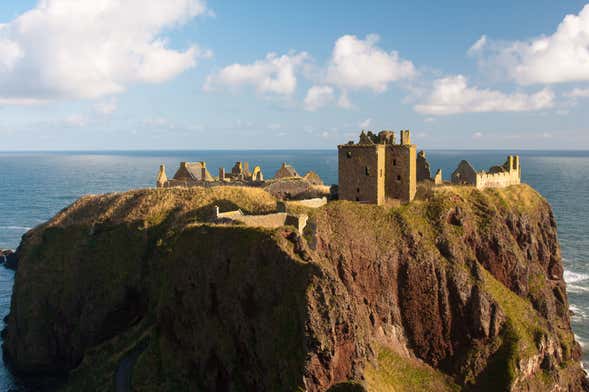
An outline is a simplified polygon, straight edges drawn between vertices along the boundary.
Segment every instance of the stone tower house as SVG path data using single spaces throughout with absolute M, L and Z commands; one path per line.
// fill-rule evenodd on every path
M 409 130 L 400 131 L 400 144 L 396 144 L 394 131 L 383 131 L 376 135 L 371 132 L 366 133 L 362 131 L 358 144 L 351 142 L 345 145 L 338 146 L 338 166 L 339 184 L 338 191 L 340 199 L 357 201 L 382 205 L 389 199 L 395 199 L 404 202 L 409 202 L 414 199 L 416 191 L 416 146 L 411 143 Z

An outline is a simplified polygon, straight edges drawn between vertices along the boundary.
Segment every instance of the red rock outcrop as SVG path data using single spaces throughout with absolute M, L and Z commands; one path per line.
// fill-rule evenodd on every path
M 150 341 L 132 370 L 134 390 L 304 390 L 313 391 L 397 390 L 589 390 L 579 362 L 580 349 L 571 330 L 555 222 L 549 204 L 531 188 L 523 185 L 504 189 L 480 191 L 466 187 L 437 188 L 427 199 L 392 209 L 350 202 L 334 202 L 312 212 L 303 237 L 290 227 L 273 230 L 198 223 L 199 211 L 224 191 L 223 197 L 253 213 L 273 203 L 255 203 L 245 191 L 231 200 L 226 190 L 156 190 L 84 199 L 24 238 L 4 350 L 17 369 L 24 371 L 69 371 L 68 390 L 107 390 L 118 362 L 140 342 Z M 202 192 L 190 202 L 180 202 L 187 192 Z M 96 214 L 96 205 L 110 214 Z

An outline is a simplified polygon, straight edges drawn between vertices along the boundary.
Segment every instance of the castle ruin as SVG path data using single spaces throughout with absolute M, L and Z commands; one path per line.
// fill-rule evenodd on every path
M 362 131 L 357 144 L 352 141 L 338 147 L 338 168 L 339 182 L 336 195 L 333 191 L 336 187 L 325 186 L 318 174 L 310 170 L 303 177 L 290 165 L 284 162 L 275 174 L 274 178 L 269 180 L 265 179 L 260 166 L 255 166 L 251 171 L 248 162 L 237 161 L 229 173 L 220 167 L 217 178 L 210 174 L 204 161 L 194 162 L 182 162 L 172 179 L 168 179 L 164 165 L 161 165 L 156 178 L 157 188 L 173 187 L 233 185 L 262 187 L 279 199 L 290 200 L 319 197 L 327 194 L 340 199 L 382 205 L 389 201 L 405 203 L 411 202 L 415 198 L 418 183 L 426 183 L 427 187 L 445 185 L 441 170 L 437 170 L 433 178 L 430 164 L 424 151 L 416 152 L 416 146 L 411 143 L 410 130 L 400 130 L 400 142 L 396 142 L 396 132 L 384 130 L 376 134 L 370 131 Z M 465 160 L 461 161 L 451 177 L 451 184 L 473 186 L 479 189 L 504 187 L 521 183 L 521 170 L 519 156 L 510 154 L 504 164 L 491 167 L 488 171 L 477 172 L 471 164 Z
M 256 166 L 251 170 L 248 162 L 242 161 L 237 161 L 229 173 L 222 167 L 218 169 L 218 176 L 211 176 L 204 161 L 196 162 L 181 162 L 179 168 L 171 179 L 167 178 L 165 166 L 161 164 L 156 179 L 156 188 L 173 187 L 235 185 L 259 187 L 273 187 L 269 191 L 276 194 L 287 193 L 292 196 L 299 193 L 308 193 L 313 187 L 317 188 L 324 187 L 323 181 L 318 174 L 312 171 L 307 172 L 304 176 L 300 176 L 292 166 L 284 162 L 278 170 L 273 179 L 266 180 L 260 166 Z
M 358 143 L 351 142 L 347 144 L 338 146 L 338 168 L 339 182 L 338 193 L 340 199 L 364 202 L 381 205 L 392 199 L 407 203 L 414 199 L 416 191 L 417 173 L 416 168 L 416 146 L 411 143 L 409 130 L 402 130 L 400 134 L 400 144 L 396 143 L 395 133 L 391 131 L 382 131 L 376 135 L 369 131 L 368 133 L 362 132 Z

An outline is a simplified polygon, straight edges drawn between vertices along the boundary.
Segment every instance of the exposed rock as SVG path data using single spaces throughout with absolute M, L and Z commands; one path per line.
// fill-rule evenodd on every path
M 15 367 L 24 372 L 71 372 L 66 390 L 109 390 L 119 361 L 148 336 L 150 342 L 132 370 L 134 390 L 257 390 L 359 391 L 406 390 L 565 390 L 573 392 L 589 390 L 579 361 L 580 349 L 572 334 L 556 228 L 549 204 L 529 187 L 523 185 L 504 189 L 483 191 L 462 187 L 439 187 L 428 200 L 388 211 L 378 206 L 339 201 L 311 211 L 310 220 L 303 236 L 288 228 L 269 230 L 238 226 L 205 224 L 199 221 L 200 211 L 224 203 L 252 213 L 264 212 L 273 201 L 260 190 L 228 189 L 164 189 L 84 198 L 23 238 L 4 351 Z
M 12 250 L 4 250 L 0 249 L 0 264 L 2 264 L 7 268 L 14 270 L 16 270 L 18 262 L 18 258 L 17 253 Z

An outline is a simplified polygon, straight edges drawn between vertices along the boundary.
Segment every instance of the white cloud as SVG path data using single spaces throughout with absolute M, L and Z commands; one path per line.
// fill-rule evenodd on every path
M 111 99 L 106 101 L 96 103 L 94 106 L 95 111 L 99 114 L 104 115 L 109 115 L 113 113 L 117 110 L 117 102 L 115 99 Z
M 331 60 L 327 70 L 327 79 L 329 83 L 344 89 L 370 89 L 376 92 L 384 92 L 390 83 L 399 80 L 413 78 L 416 74 L 416 70 L 411 62 L 400 58 L 397 51 L 387 52 L 376 46 L 379 39 L 378 35 L 370 34 L 363 40 L 353 35 L 344 35 L 337 40 L 334 47 Z
M 373 119 L 369 118 L 362 121 L 358 124 L 360 128 L 364 129 L 368 129 L 370 126 L 372 122 L 372 120 Z
M 483 138 L 484 134 L 481 132 L 476 132 L 472 134 L 472 138 L 475 139 L 479 139 Z
M 589 88 L 574 88 L 574 89 L 566 93 L 565 92 L 565 96 L 575 98 L 580 98 L 589 97 Z
M 486 35 L 483 35 L 469 48 L 468 53 L 471 54 L 475 54 L 483 49 L 487 42 L 487 38 Z
M 332 87 L 328 86 L 312 86 L 308 91 L 304 100 L 305 109 L 309 111 L 315 111 L 320 108 L 329 104 L 334 101 L 334 91 Z
M 506 94 L 499 91 L 468 86 L 467 79 L 461 75 L 457 75 L 434 80 L 433 91 L 426 97 L 425 101 L 415 106 L 415 110 L 420 113 L 432 115 L 445 115 L 470 112 L 513 112 L 538 110 L 553 107 L 554 93 L 548 89 L 544 89 L 532 94 L 520 93 Z
M 308 54 L 304 52 L 296 53 L 295 52 L 279 56 L 275 53 L 270 53 L 262 60 L 258 60 L 251 64 L 233 64 L 226 67 L 217 73 L 208 76 L 204 86 L 205 91 L 213 91 L 219 88 L 226 87 L 233 89 L 248 85 L 253 86 L 258 92 L 263 94 L 268 93 L 280 95 L 291 95 L 295 91 L 297 83 L 296 73 L 298 69 L 302 67 L 309 58 Z
M 206 12 L 205 0 L 95 0 L 39 0 L 37 6 L 4 25 L 0 25 L 0 99 L 17 101 L 43 100 L 63 98 L 95 98 L 124 91 L 128 85 L 135 83 L 157 83 L 170 79 L 196 64 L 197 58 L 210 56 L 210 53 L 193 46 L 183 51 L 168 48 L 167 42 L 161 33 Z
M 67 117 L 66 117 L 64 121 L 66 125 L 74 127 L 83 127 L 87 125 L 88 121 L 87 117 L 84 115 L 78 114 L 74 114 Z
M 49 101 L 43 99 L 27 98 L 12 98 L 0 97 L 0 105 L 8 105 L 27 106 L 43 104 L 48 102 Z
M 349 99 L 348 93 L 346 91 L 342 91 L 339 98 L 337 103 L 339 107 L 346 109 L 350 109 L 354 107 L 354 106 Z
M 578 15 L 567 15 L 552 35 L 542 36 L 527 41 L 501 42 L 485 42 L 477 50 L 473 50 L 480 40 L 470 50 L 481 56 L 481 64 L 492 69 L 500 68 L 511 78 L 523 85 L 540 83 L 546 84 L 589 80 L 589 4 L 587 3 Z

